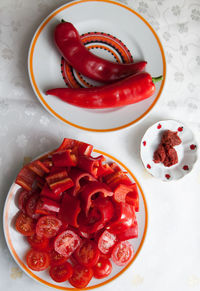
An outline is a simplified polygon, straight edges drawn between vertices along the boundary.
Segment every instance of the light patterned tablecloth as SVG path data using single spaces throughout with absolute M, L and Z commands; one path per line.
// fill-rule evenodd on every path
M 140 181 L 146 196 L 148 206 L 149 220 L 147 235 L 144 245 L 138 257 L 133 264 L 122 276 L 100 290 L 125 290 L 180 291 L 200 290 L 200 175 L 200 166 L 198 161 L 194 170 L 182 179 L 176 182 L 164 183 L 153 178 L 143 168 L 139 154 L 139 144 L 142 136 L 147 128 L 153 123 L 159 120 L 171 118 L 180 120 L 188 125 L 195 133 L 198 143 L 200 138 L 200 0 L 130 0 L 122 1 L 146 18 L 158 34 L 164 47 L 167 63 L 167 78 L 165 88 L 160 100 L 149 116 L 138 125 L 119 131 L 104 133 L 95 133 L 83 131 L 60 123 L 43 108 L 36 98 L 30 85 L 27 69 L 27 57 L 29 45 L 34 32 L 43 19 L 56 8 L 67 2 L 63 0 L 0 0 L 0 7 L 0 154 L 0 201 L 1 221 L 4 202 L 11 183 L 27 157 L 34 157 L 57 146 L 64 136 L 86 141 L 118 158 L 128 166 Z M 22 272 L 11 257 L 5 242 L 1 223 L 0 234 L 0 290 L 21 291 L 50 290 L 34 281 Z

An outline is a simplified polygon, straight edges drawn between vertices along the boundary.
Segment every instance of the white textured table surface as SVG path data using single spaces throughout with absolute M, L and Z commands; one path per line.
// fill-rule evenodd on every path
M 68 1 L 61 0 L 0 0 L 0 7 L 0 114 L 0 207 L 1 217 L 0 240 L 0 290 L 22 291 L 27 290 L 48 290 L 48 288 L 34 281 L 25 275 L 14 262 L 7 248 L 4 238 L 2 226 L 2 212 L 7 193 L 12 182 L 26 157 L 34 157 L 57 146 L 64 136 L 86 141 L 118 158 L 130 168 L 142 184 L 146 197 L 148 207 L 149 219 L 147 235 L 144 245 L 138 257 L 133 264 L 122 276 L 100 289 L 105 291 L 111 288 L 118 290 L 151 290 L 155 291 L 176 290 L 200 290 L 200 199 L 200 165 L 198 161 L 195 168 L 189 175 L 176 182 L 164 183 L 153 178 L 144 170 L 139 155 L 139 144 L 142 136 L 147 128 L 153 123 L 159 120 L 173 118 L 186 123 L 194 132 L 199 143 L 200 135 L 200 0 L 194 0 L 132 0 L 122 1 L 145 17 L 159 35 L 165 51 L 167 63 L 167 78 L 164 91 L 157 105 L 146 119 L 139 124 L 120 131 L 108 133 L 95 133 L 83 131 L 63 124 L 47 113 L 35 97 L 28 78 L 27 67 L 27 57 L 29 45 L 34 32 L 43 19 L 56 8 Z

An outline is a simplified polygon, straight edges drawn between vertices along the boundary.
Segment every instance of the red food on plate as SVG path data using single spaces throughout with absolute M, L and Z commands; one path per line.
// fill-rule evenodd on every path
M 124 266 L 129 262 L 133 254 L 132 246 L 128 243 L 128 239 L 134 239 L 138 237 L 138 227 L 136 213 L 139 209 L 139 195 L 137 186 L 121 168 L 116 162 L 107 162 L 103 154 L 93 158 L 92 153 L 93 147 L 89 144 L 65 138 L 62 143 L 57 149 L 24 167 L 17 177 L 16 181 L 21 187 L 17 201 L 20 211 L 16 219 L 15 226 L 16 230 L 26 237 L 27 242 L 31 248 L 26 256 L 26 261 L 29 268 L 35 271 L 42 271 L 49 268 L 47 274 L 56 282 L 63 282 L 67 281 L 75 288 L 86 288 L 93 276 L 97 279 L 102 279 L 110 275 L 112 271 L 111 261 L 120 266 Z
M 79 236 L 74 232 L 70 230 L 65 230 L 67 231 L 64 231 L 56 237 L 56 238 L 54 242 L 54 247 L 55 251 L 64 256 L 69 258 L 73 253 L 79 246 L 81 242 L 81 240 Z
M 181 144 L 182 141 L 178 135 L 178 132 L 174 132 L 169 130 L 165 130 L 163 134 L 161 140 L 161 141 L 158 147 L 154 153 L 153 158 L 154 163 L 164 163 L 162 164 L 166 167 L 170 167 L 178 163 L 178 156 L 176 151 L 174 147 Z
M 33 219 L 25 214 L 26 213 L 20 212 L 19 213 L 16 220 L 15 225 L 16 230 L 22 234 L 22 235 L 27 236 L 32 236 L 35 232 L 35 223 Z
M 29 236 L 28 235 L 27 240 L 31 247 L 36 250 L 41 251 L 46 251 L 47 247 L 48 249 L 49 243 L 49 239 L 45 237 L 39 237 L 35 234 L 31 236 Z
M 70 284 L 76 288 L 85 288 L 89 283 L 93 276 L 93 272 L 92 268 L 83 266 L 81 265 L 75 265 L 74 268 L 73 274 L 71 278 L 69 280 Z
M 134 252 L 132 245 L 127 241 L 124 241 L 117 243 L 113 249 L 111 257 L 114 263 L 119 266 L 123 266 L 127 264 L 132 259 Z
M 64 256 L 63 256 L 54 250 L 53 249 L 50 253 L 50 265 L 53 266 L 57 266 L 62 264 L 66 262 L 67 260 L 68 259 Z
M 117 241 L 116 235 L 112 233 L 108 232 L 110 231 L 105 230 L 101 235 L 98 240 L 98 247 L 100 251 L 104 254 L 108 254 L 111 250 Z
M 72 276 L 73 272 L 73 268 L 70 263 L 66 262 L 65 263 L 60 265 L 50 267 L 49 273 L 52 279 L 57 282 L 64 282 L 68 280 Z
M 30 191 L 25 190 L 22 188 L 21 188 L 19 193 L 18 202 L 18 208 L 24 212 L 25 214 L 26 210 L 26 204 L 28 200 L 32 194 Z
M 35 271 L 42 271 L 48 268 L 50 263 L 50 261 L 49 254 L 45 252 L 35 250 L 32 249 L 27 253 L 26 257 L 26 261 L 29 268 Z
M 57 234 L 62 224 L 62 223 L 59 219 L 52 215 L 47 215 L 49 216 L 44 216 L 40 218 L 37 222 L 36 227 L 36 234 L 40 237 L 52 238 L 53 237 Z
M 74 254 L 75 258 L 79 264 L 87 267 L 91 267 L 95 266 L 98 261 L 100 256 L 100 252 L 96 243 L 90 240 L 86 240 L 79 246 L 81 247 L 77 248 Z
M 101 279 L 106 277 L 109 276 L 112 271 L 112 265 L 109 259 L 105 258 L 103 258 L 101 257 L 96 265 L 93 267 L 94 277 L 98 279 Z

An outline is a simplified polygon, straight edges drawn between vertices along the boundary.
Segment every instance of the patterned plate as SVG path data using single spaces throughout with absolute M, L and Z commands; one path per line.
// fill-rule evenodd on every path
M 50 14 L 42 23 L 37 30 L 31 42 L 28 59 L 29 76 L 34 91 L 40 102 L 53 116 L 67 124 L 86 130 L 100 132 L 111 131 L 121 129 L 136 123 L 149 113 L 156 103 L 160 96 L 165 82 L 166 66 L 164 52 L 160 41 L 156 33 L 146 20 L 136 12 L 122 3 L 109 0 L 78 0 L 65 4 Z M 93 81 L 83 76 L 77 72 L 62 59 L 53 41 L 53 32 L 56 26 L 62 19 L 72 22 L 81 36 L 81 38 L 87 48 L 99 56 L 114 61 L 124 63 L 129 63 L 133 61 L 146 60 L 148 63 L 145 69 L 154 77 L 163 75 L 163 81 L 156 84 L 156 91 L 153 96 L 139 103 L 119 108 L 114 108 L 93 110 L 85 109 L 70 105 L 53 96 L 45 96 L 45 90 L 57 87 L 83 87 L 98 86 L 102 84 Z
M 151 126 L 146 132 L 142 139 L 141 144 L 141 158 L 145 168 L 152 175 L 164 181 L 168 181 L 177 180 L 181 178 L 187 174 L 191 171 L 197 159 L 197 144 L 195 140 L 192 132 L 187 126 L 182 123 L 178 121 L 172 120 L 163 120 L 165 121 L 160 121 Z M 180 145 L 174 147 L 177 153 L 178 157 L 178 163 L 170 167 L 166 167 L 161 163 L 153 163 L 153 157 L 154 153 L 160 143 L 162 134 L 167 130 L 177 132 L 182 142 Z

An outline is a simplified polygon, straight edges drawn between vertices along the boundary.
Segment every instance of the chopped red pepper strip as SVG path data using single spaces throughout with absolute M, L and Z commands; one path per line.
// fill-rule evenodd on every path
M 32 190 L 32 186 L 35 180 L 36 174 L 29 169 L 28 166 L 24 166 L 26 167 L 23 167 L 19 173 L 16 178 L 15 183 L 19 185 L 24 189 L 28 191 L 30 191 Z
M 117 239 L 121 241 L 129 240 L 130 239 L 137 238 L 138 236 L 138 224 L 136 220 L 135 220 L 133 224 L 128 228 L 123 231 L 120 231 L 117 235 Z
M 76 166 L 77 162 L 77 157 L 74 153 L 73 154 L 71 149 L 66 149 L 68 150 L 64 150 L 56 152 L 52 155 L 52 159 L 54 166 L 59 167 L 65 167 L 72 166 Z
M 136 183 L 134 183 L 131 185 L 120 184 L 115 188 L 114 192 L 114 196 L 113 196 L 116 202 L 125 202 L 127 203 L 135 206 L 135 211 L 139 211 L 139 199 L 137 187 Z
M 68 193 L 64 194 L 61 205 L 59 216 L 61 219 L 61 220 L 70 225 L 75 227 L 79 227 L 77 220 L 79 214 L 81 210 L 80 204 L 80 200 L 75 197 L 69 195 Z
M 105 182 L 112 190 L 116 190 L 115 189 L 119 184 L 130 185 L 132 184 L 132 182 L 126 174 L 122 171 L 117 171 L 105 177 Z
M 107 230 L 115 234 L 117 234 L 124 231 L 134 224 L 135 218 L 136 218 L 135 214 L 135 210 L 134 206 L 131 205 L 126 203 L 120 202 L 122 203 L 116 203 L 115 206 L 116 219 L 107 227 Z
M 31 170 L 36 174 L 41 177 L 42 177 L 46 174 L 44 173 L 49 173 L 49 169 L 39 160 L 36 160 L 36 161 L 31 162 L 28 166 L 30 170 Z
M 42 158 L 41 161 L 45 166 L 47 168 L 50 170 L 53 165 L 52 159 L 50 158 L 46 158 L 43 160 Z
M 46 178 L 46 180 L 49 186 L 53 192 L 57 195 L 58 195 L 66 190 L 70 188 L 74 185 L 72 179 L 69 177 L 68 176 L 67 172 L 65 169 L 61 169 L 63 170 L 49 175 Z
M 87 181 L 95 181 L 96 179 L 90 174 L 85 171 L 83 171 L 77 168 L 71 168 L 69 172 L 69 177 L 73 180 L 74 184 L 73 188 L 69 190 L 72 190 L 70 191 L 73 196 L 76 196 L 78 192 L 84 184 L 85 183 L 87 183 Z
M 92 153 L 93 147 L 92 145 L 79 141 L 72 139 L 64 138 L 63 142 L 62 143 L 58 149 L 56 151 L 64 150 L 68 149 L 72 149 L 74 153 L 77 153 L 79 155 L 84 155 L 88 156 Z
M 83 213 L 80 214 L 79 221 L 79 226 L 80 230 L 86 233 L 95 233 L 104 227 L 108 221 L 109 221 L 113 218 L 114 212 L 114 208 L 112 203 L 108 198 L 104 198 L 100 197 L 96 199 L 95 200 L 93 204 L 93 208 L 91 208 L 89 212 L 88 217 Z
M 44 196 L 54 200 L 59 201 L 61 197 L 61 193 L 58 194 L 53 192 L 49 187 L 47 183 L 45 183 L 44 187 L 43 187 L 41 192 L 41 196 Z
M 98 177 L 98 170 L 100 162 L 100 157 L 99 159 L 89 156 L 80 156 L 78 159 L 78 167 L 83 170 L 86 171 L 92 175 L 96 178 Z
M 101 183 L 97 181 L 92 181 L 90 182 L 89 182 L 85 185 L 82 187 L 82 191 L 80 192 L 81 198 L 83 202 L 83 209 L 85 212 L 86 216 L 88 216 L 89 211 L 92 204 L 92 197 L 93 199 L 95 194 L 97 195 L 99 194 L 104 197 L 111 196 L 113 195 L 113 193 L 107 185 L 103 183 Z
M 132 184 L 130 187 L 132 188 L 132 192 L 131 190 L 128 194 L 127 192 L 126 199 L 126 203 L 127 203 L 134 206 L 135 207 L 135 211 L 138 212 L 139 210 L 139 196 L 138 189 L 136 183 Z
M 54 213 L 58 213 L 60 210 L 60 204 L 50 199 L 43 197 L 41 197 L 38 201 L 36 207 L 35 213 L 38 214 L 42 214 L 46 215 Z
M 36 176 L 35 181 L 36 179 L 36 184 L 41 190 L 43 188 L 46 182 L 45 179 L 39 176 Z

